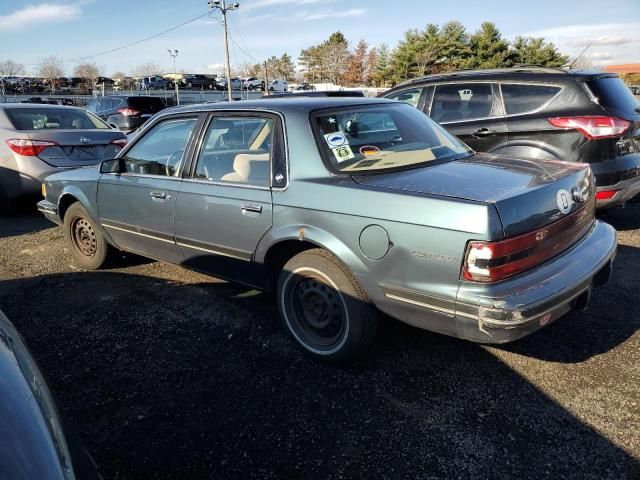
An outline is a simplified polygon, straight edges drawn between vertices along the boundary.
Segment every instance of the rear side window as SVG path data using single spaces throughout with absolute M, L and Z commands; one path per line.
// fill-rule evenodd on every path
M 623 82 L 619 77 L 608 77 L 588 81 L 586 82 L 588 87 L 596 98 L 599 105 L 609 108 L 624 112 L 629 112 L 633 113 L 638 106 L 638 102 L 628 87 Z
M 437 86 L 435 92 L 430 115 L 433 120 L 440 123 L 445 123 L 486 118 L 491 116 L 493 101 L 493 97 L 491 84 L 487 83 L 458 83 L 460 84 L 443 85 Z
M 128 106 L 143 112 L 144 113 L 155 113 L 165 108 L 165 106 L 161 98 L 154 97 L 128 97 Z
M 417 107 L 423 88 L 416 88 L 414 89 L 405 90 L 388 95 L 386 98 L 397 100 L 408 104 L 414 107 Z
M 78 110 L 74 108 L 8 108 L 4 110 L 16 130 L 70 129 L 109 129 L 110 127 L 100 119 L 82 110 Z
M 562 89 L 558 86 L 518 84 L 502 84 L 501 88 L 505 106 L 506 114 L 511 115 L 520 114 L 537 110 L 547 103 L 550 100 Z

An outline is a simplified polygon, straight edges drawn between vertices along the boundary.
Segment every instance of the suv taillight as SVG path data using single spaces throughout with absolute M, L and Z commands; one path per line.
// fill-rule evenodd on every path
M 496 242 L 484 241 L 468 241 L 462 272 L 462 279 L 478 282 L 495 282 L 525 271 L 543 263 L 557 255 L 568 248 L 582 237 L 592 226 L 594 215 L 594 201 L 593 197 L 587 204 L 570 216 L 537 230 L 518 236 Z
M 549 123 L 556 127 L 566 129 L 576 129 L 591 140 L 621 136 L 627 130 L 631 124 L 629 121 L 615 117 L 599 116 L 578 116 L 574 117 L 556 117 L 548 119 Z
M 123 139 L 116 139 L 111 142 L 113 144 L 120 146 L 120 148 L 124 148 L 127 144 L 127 139 L 125 138 L 121 138 Z
M 28 156 L 36 156 L 42 152 L 45 149 L 51 146 L 58 146 L 58 144 L 54 142 L 24 139 L 9 139 L 4 141 L 10 149 L 19 155 Z
M 137 110 L 132 108 L 126 107 L 122 107 L 115 110 L 119 113 L 125 116 L 132 116 L 139 115 L 140 111 Z

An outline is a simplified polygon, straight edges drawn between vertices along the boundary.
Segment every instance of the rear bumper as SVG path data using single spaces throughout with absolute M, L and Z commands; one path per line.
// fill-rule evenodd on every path
M 14 155 L 11 163 L 0 168 L 0 188 L 2 188 L 4 195 L 7 199 L 18 198 L 24 196 L 40 195 L 42 181 L 47 176 L 62 169 L 52 166 L 48 164 L 36 157 L 27 157 L 18 155 Z
M 597 200 L 596 205 L 597 208 L 608 208 L 621 205 L 640 193 L 640 154 L 627 154 L 603 161 L 599 162 L 589 163 L 596 178 L 596 187 L 598 192 L 605 191 L 615 191 L 617 192 L 611 199 Z
M 615 195 L 612 198 L 603 200 L 597 200 L 596 204 L 597 208 L 608 208 L 622 205 L 633 198 L 640 193 L 640 176 L 622 181 L 615 184 L 596 188 L 596 192 L 605 191 L 616 191 Z
M 566 252 L 534 270 L 494 284 L 482 284 L 470 282 L 461 282 L 455 303 L 398 287 L 391 291 L 388 286 L 383 286 L 386 298 L 376 303 L 382 311 L 406 323 L 425 329 L 480 343 L 497 344 L 517 340 L 551 323 L 570 311 L 585 308 L 589 301 L 592 288 L 604 284 L 609 280 L 617 247 L 617 233 L 610 225 L 596 220 L 593 227 L 581 241 Z

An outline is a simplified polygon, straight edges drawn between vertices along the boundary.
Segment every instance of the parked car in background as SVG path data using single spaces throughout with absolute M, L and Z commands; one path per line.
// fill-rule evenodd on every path
M 187 266 L 262 289 L 275 290 L 280 315 L 295 341 L 310 355 L 332 361 L 349 361 L 366 350 L 375 335 L 378 310 L 421 328 L 484 343 L 500 343 L 518 339 L 552 322 L 569 311 L 586 307 L 593 287 L 608 281 L 617 244 L 614 228 L 594 218 L 595 190 L 590 166 L 556 161 L 535 161 L 476 153 L 412 106 L 384 99 L 302 96 L 179 107 L 158 114 L 115 159 L 103 162 L 100 167 L 58 173 L 45 179 L 46 196 L 38 205 L 48 218 L 62 225 L 69 249 L 82 269 L 100 268 L 112 247 Z
M 39 194 L 43 178 L 49 174 L 72 167 L 94 165 L 105 159 L 114 157 L 126 143 L 125 135 L 121 131 L 113 129 L 98 117 L 80 108 L 42 104 L 0 103 L 0 204 L 6 205 L 12 200 L 26 195 L 33 196 Z
M 227 80 L 224 76 L 216 79 L 216 89 L 224 91 L 228 90 L 227 84 Z M 231 78 L 231 86 L 232 90 L 242 90 L 242 83 L 241 79 L 237 78 Z
M 249 77 L 242 80 L 242 88 L 248 90 L 254 90 L 258 89 L 264 91 L 265 89 L 265 81 L 257 77 Z
M 173 80 L 165 78 L 158 75 L 154 75 L 156 76 L 144 77 L 139 81 L 142 82 L 142 88 L 151 90 L 158 89 L 169 89 L 174 88 Z
M 617 75 L 612 73 L 574 71 L 553 68 L 515 67 L 507 69 L 453 72 L 446 74 L 428 76 L 406 82 L 384 93 L 384 97 L 406 102 L 425 112 L 474 149 L 478 151 L 538 159 L 556 159 L 589 164 L 595 174 L 597 187 L 596 200 L 599 208 L 622 205 L 640 192 L 640 105 Z
M 114 125 L 124 132 L 130 132 L 138 128 L 148 120 L 154 114 L 166 108 L 164 101 L 160 97 L 146 96 L 136 96 L 114 95 L 113 96 L 97 97 L 88 102 L 86 106 L 87 110 L 97 115 L 108 123 Z
M 184 88 L 193 89 L 191 88 L 200 89 L 214 89 L 216 84 L 216 79 L 213 77 L 201 74 L 196 74 L 192 75 L 189 75 L 181 79 L 179 85 L 180 87 Z
M 304 82 L 297 85 L 296 84 L 295 91 L 314 91 L 315 89 L 315 87 L 313 85 L 306 82 Z
M 271 81 L 269 85 L 269 91 L 276 92 L 284 92 L 288 91 L 288 85 L 287 81 L 283 80 L 276 80 L 278 79 Z
M 89 455 L 75 433 L 70 431 L 58 412 L 52 395 L 36 363 L 16 329 L 0 310 L 0 411 L 2 439 L 2 448 L 0 448 L 0 477 L 4 479 L 19 480 L 47 479 L 54 480 L 85 479 L 100 479 L 101 477 L 93 460 Z

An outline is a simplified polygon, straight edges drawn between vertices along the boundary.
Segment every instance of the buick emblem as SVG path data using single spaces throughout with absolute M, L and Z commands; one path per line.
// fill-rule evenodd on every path
M 91 142 L 90 138 L 86 137 L 82 136 L 84 137 L 80 137 L 79 141 L 83 144 L 89 144 Z
M 557 193 L 556 200 L 557 202 L 557 206 L 561 213 L 566 214 L 571 211 L 573 205 L 573 201 L 572 197 L 568 191 L 564 189 L 560 189 Z

